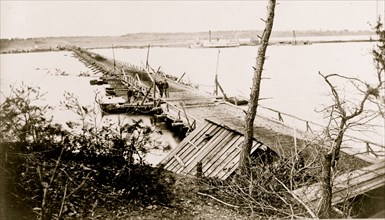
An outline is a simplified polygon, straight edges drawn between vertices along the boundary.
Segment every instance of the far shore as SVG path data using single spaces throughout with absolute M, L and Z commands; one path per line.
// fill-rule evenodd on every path
M 210 39 L 208 33 L 198 32 L 200 33 L 149 33 L 131 34 L 120 36 L 88 37 L 54 37 L 34 38 L 18 39 L 20 38 L 8 39 L 0 39 L 0 53 L 15 53 L 38 52 L 66 50 L 66 46 L 75 46 L 87 49 L 118 48 L 124 48 L 128 49 L 135 48 L 147 48 L 149 44 L 152 47 L 189 47 L 199 41 Z M 336 32 L 297 32 L 294 38 L 292 32 L 287 31 L 274 33 L 269 44 L 288 45 L 306 45 L 318 43 L 335 43 L 358 42 L 367 42 L 376 41 L 370 37 L 375 34 L 367 31 L 355 32 L 344 31 Z M 254 31 L 220 31 L 218 32 L 213 32 L 210 36 L 212 40 L 238 40 L 241 46 L 255 46 L 259 44 L 259 37 L 261 33 Z

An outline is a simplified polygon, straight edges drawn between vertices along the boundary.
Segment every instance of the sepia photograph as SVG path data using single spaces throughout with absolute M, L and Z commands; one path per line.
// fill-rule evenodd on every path
M 293 0 L 190 0 L 82 0 L 0 0 L 0 219 L 8 220 L 31 219 L 195 219 L 385 219 L 385 0 L 319 0 L 315 1 Z

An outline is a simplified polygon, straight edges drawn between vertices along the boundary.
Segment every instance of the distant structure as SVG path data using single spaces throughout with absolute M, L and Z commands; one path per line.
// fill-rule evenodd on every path
M 209 39 L 207 40 L 200 40 L 195 43 L 190 45 L 190 48 L 216 48 L 235 47 L 239 47 L 240 45 L 240 44 L 239 40 L 235 39 L 221 39 L 217 38 L 216 40 L 212 40 L 211 37 L 211 29 L 209 32 Z
M 293 45 L 297 45 L 296 35 L 294 29 L 293 32 Z

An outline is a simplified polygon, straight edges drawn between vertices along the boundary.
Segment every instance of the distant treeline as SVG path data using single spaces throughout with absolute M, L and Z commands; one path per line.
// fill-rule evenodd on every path
M 165 33 L 138 33 L 122 35 L 122 37 L 128 37 L 136 39 L 149 38 L 154 38 L 161 40 L 169 38 L 175 39 L 205 39 L 209 38 L 209 31 L 205 32 L 187 32 Z M 257 36 L 262 34 L 262 30 L 237 30 L 233 31 L 211 31 L 211 38 L 231 39 L 244 38 L 257 38 Z M 295 31 L 296 36 L 333 36 L 356 35 L 368 35 L 375 33 L 372 31 L 355 31 L 343 30 L 339 31 L 329 30 L 325 31 L 321 30 L 318 31 L 314 30 L 308 31 Z M 293 31 L 272 31 L 272 37 L 289 37 L 293 36 Z
M 187 32 L 165 33 L 135 33 L 118 36 L 84 36 L 62 37 L 50 37 L 28 38 L 22 38 L 0 39 L 0 48 L 2 53 L 14 51 L 23 51 L 50 50 L 64 47 L 67 45 L 74 45 L 85 48 L 101 48 L 110 47 L 113 45 L 116 47 L 144 47 L 150 44 L 154 46 L 187 46 L 194 43 L 198 40 L 209 39 L 209 31 L 205 32 Z M 249 39 L 252 41 L 258 41 L 260 35 L 261 37 L 262 31 L 250 30 L 236 30 L 232 31 L 211 31 L 211 39 Z M 367 31 L 350 31 L 346 30 L 336 31 L 331 30 L 327 31 L 321 31 L 313 30 L 311 31 L 295 31 L 296 37 L 307 36 L 335 36 L 358 35 L 371 35 L 375 32 Z M 294 35 L 292 31 L 273 31 L 272 37 L 291 37 Z
M 0 39 L 1 43 L 12 41 L 29 40 L 37 42 L 35 43 L 40 43 L 44 42 L 48 40 L 61 40 L 70 42 L 74 40 L 84 39 L 86 38 L 92 40 L 98 39 L 109 38 L 114 39 L 123 37 L 141 41 L 144 39 L 163 40 L 171 38 L 184 39 L 208 38 L 208 31 L 206 32 L 181 32 L 153 33 L 152 32 L 146 33 L 132 33 L 119 36 L 78 36 L 48 37 L 26 38 L 8 38 Z M 374 31 L 350 31 L 346 29 L 337 31 L 335 30 L 315 30 L 299 31 L 295 31 L 296 36 L 333 36 L 356 35 L 369 35 L 374 34 Z M 261 30 L 235 30 L 233 31 L 212 31 L 211 33 L 213 38 L 217 37 L 226 39 L 239 38 L 254 38 L 263 33 Z M 293 36 L 293 31 L 273 31 L 272 34 L 273 37 L 288 37 Z

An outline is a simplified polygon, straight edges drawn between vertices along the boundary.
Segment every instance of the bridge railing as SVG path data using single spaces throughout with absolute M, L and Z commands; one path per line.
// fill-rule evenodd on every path
M 316 134 L 316 131 L 322 131 L 325 127 L 325 126 L 306 120 L 300 118 L 277 110 L 262 106 L 258 106 L 261 108 L 271 112 L 276 115 L 277 121 L 283 124 L 288 124 L 285 121 L 287 117 L 298 122 L 295 124 L 303 124 L 305 129 L 301 128 L 299 130 L 304 130 L 311 133 Z M 354 142 L 360 144 L 361 149 L 365 149 L 365 155 L 371 155 L 377 158 L 381 157 L 385 157 L 385 148 L 384 144 L 375 143 L 375 142 L 352 136 L 352 135 L 345 134 L 345 136 Z M 147 91 L 149 87 L 142 82 L 138 77 L 133 77 L 124 73 L 123 67 L 120 74 L 122 80 L 134 85 L 138 88 L 143 92 Z M 189 126 L 193 125 L 196 126 L 197 120 L 191 116 L 186 115 L 183 110 L 176 107 L 167 103 L 167 109 L 172 109 L 172 111 L 176 112 L 176 117 L 187 122 Z M 122 66 L 133 69 L 139 71 L 148 72 L 143 68 L 126 62 L 108 59 L 112 64 L 114 62 Z M 87 52 L 94 55 L 97 53 Z M 79 55 L 81 54 L 74 50 L 74 51 Z
M 292 122 L 293 120 L 295 125 L 291 124 L 290 126 L 293 126 L 303 131 L 310 132 L 311 134 L 318 135 L 325 129 L 325 126 L 311 121 L 302 119 L 293 115 L 286 113 L 267 107 L 259 105 L 259 108 L 266 110 L 276 115 L 276 121 L 283 124 L 287 125 L 288 117 Z M 351 145 L 358 146 L 356 149 L 362 150 L 359 152 L 365 155 L 372 156 L 379 159 L 385 157 L 385 148 L 384 144 L 376 143 L 376 142 L 353 136 L 353 135 L 347 134 L 343 135 L 350 140 L 346 140 L 349 146 Z M 304 126 L 297 126 L 302 124 Z M 361 151 L 364 149 L 364 152 Z
M 201 121 L 200 121 L 194 117 L 186 113 L 185 109 L 184 108 L 183 103 L 181 103 L 182 109 L 179 108 L 174 105 L 167 102 L 166 102 L 163 109 L 166 114 L 170 115 L 174 120 L 183 121 L 184 124 L 187 124 L 191 131 L 195 129 L 197 125 L 197 123 L 201 123 Z

